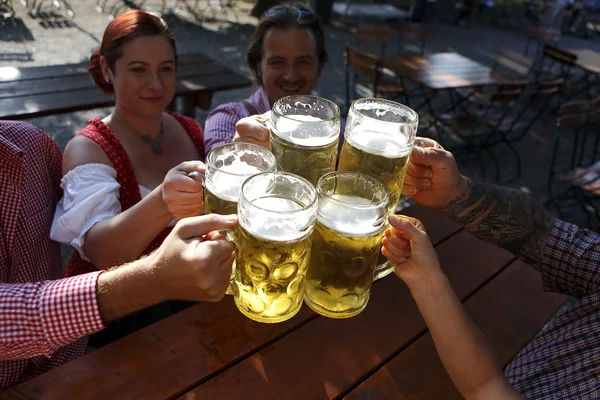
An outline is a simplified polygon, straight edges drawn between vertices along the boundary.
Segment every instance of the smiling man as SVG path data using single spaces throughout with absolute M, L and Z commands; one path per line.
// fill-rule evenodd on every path
M 236 123 L 242 118 L 257 114 L 263 114 L 270 110 L 275 101 L 285 96 L 310 94 L 315 86 L 323 66 L 327 60 L 323 26 L 314 12 L 301 3 L 286 3 L 267 10 L 263 16 L 254 33 L 247 51 L 247 63 L 254 75 L 259 87 L 246 101 L 223 104 L 212 111 L 206 122 L 204 137 L 205 153 L 218 145 L 231 142 L 236 132 Z

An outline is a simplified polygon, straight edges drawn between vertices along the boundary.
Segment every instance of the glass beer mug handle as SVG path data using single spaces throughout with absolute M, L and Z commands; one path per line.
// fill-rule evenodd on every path
M 197 171 L 195 171 L 188 173 L 187 176 L 199 182 L 201 182 L 203 187 L 205 186 L 205 174 L 202 173 Z
M 395 267 L 394 263 L 393 263 L 388 260 L 387 259 L 384 263 L 380 264 L 375 268 L 373 281 L 375 281 L 385 277 L 394 272 L 395 268 Z
M 232 269 L 230 278 L 230 282 L 226 290 L 225 294 L 228 295 L 234 295 L 234 290 L 232 282 L 233 282 L 235 273 L 236 263 L 236 262 L 235 258 L 232 265 Z M 227 241 L 233 243 L 234 246 L 237 247 L 237 242 L 236 242 L 234 234 L 232 230 L 223 230 L 219 231 L 219 233 L 225 236 Z

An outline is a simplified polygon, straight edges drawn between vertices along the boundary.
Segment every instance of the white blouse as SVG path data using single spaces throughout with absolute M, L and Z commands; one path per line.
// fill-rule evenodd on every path
M 120 186 L 116 179 L 116 170 L 110 166 L 103 164 L 91 163 L 78 166 L 67 173 L 61 180 L 61 187 L 63 191 L 63 196 L 57 205 L 50 234 L 51 239 L 75 247 L 85 261 L 90 261 L 83 252 L 85 234 L 98 222 L 114 217 L 121 212 L 121 205 L 119 199 Z M 140 185 L 140 192 L 142 199 L 152 192 L 149 189 Z

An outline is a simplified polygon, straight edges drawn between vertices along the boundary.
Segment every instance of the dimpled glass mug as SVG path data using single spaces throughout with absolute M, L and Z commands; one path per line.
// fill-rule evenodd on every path
M 235 304 L 244 315 L 258 322 L 274 323 L 284 321 L 294 316 L 301 309 L 305 276 L 310 254 L 317 207 L 316 189 L 310 182 L 299 176 L 283 172 L 264 172 L 248 178 L 241 188 L 238 204 L 238 224 L 229 236 L 235 242 L 236 264 L 232 282 Z
M 321 176 L 335 170 L 340 132 L 340 111 L 338 106 L 330 101 L 316 96 L 304 95 L 297 96 L 287 96 L 276 101 L 272 108 L 270 127 L 271 131 L 270 138 L 271 149 L 277 160 L 278 170 L 289 172 L 302 176 L 315 185 Z
M 224 215 L 237 213 L 237 205 L 241 186 L 248 178 L 258 173 L 276 171 L 276 161 L 274 156 L 269 150 L 257 145 L 246 143 L 229 143 L 214 148 L 209 152 L 206 158 L 205 189 L 205 202 L 206 214 L 213 213 Z
M 359 314 L 366 307 L 370 294 L 372 282 L 382 276 L 377 269 L 383 234 L 386 224 L 387 210 L 389 198 L 385 186 L 376 179 L 364 174 L 353 172 L 334 172 L 325 175 L 320 179 L 317 187 L 318 205 L 317 216 L 310 259 L 305 286 L 305 303 L 316 312 L 330 318 L 347 318 Z
M 379 180 L 385 185 L 389 196 L 388 212 L 393 214 L 399 204 L 410 155 L 413 148 L 418 126 L 418 114 L 411 109 L 399 103 L 383 99 L 366 98 L 354 101 L 351 106 L 348 115 L 345 132 L 345 140 L 341 150 L 338 171 L 350 171 L 363 173 Z M 393 266 L 381 255 L 379 263 L 380 277 L 384 277 L 393 272 Z

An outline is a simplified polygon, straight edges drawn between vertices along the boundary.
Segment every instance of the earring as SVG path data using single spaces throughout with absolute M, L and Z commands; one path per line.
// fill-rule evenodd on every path
M 112 82 L 110 80 L 109 77 L 106 77 L 105 80 L 106 83 L 109 84 Z

